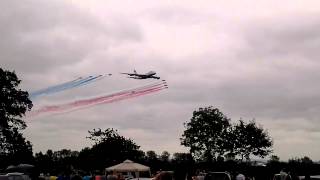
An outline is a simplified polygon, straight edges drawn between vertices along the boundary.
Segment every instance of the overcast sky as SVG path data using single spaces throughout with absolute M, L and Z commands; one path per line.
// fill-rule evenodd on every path
M 21 89 L 32 91 L 82 76 L 112 73 L 113 75 L 88 86 L 37 99 L 33 102 L 34 108 L 101 94 L 148 83 L 150 80 L 135 80 L 126 78 L 118 72 L 129 72 L 135 69 L 139 72 L 154 70 L 168 82 L 169 89 L 150 95 L 64 114 L 40 116 L 26 119 L 28 127 L 24 133 L 33 144 L 34 151 L 58 150 L 64 148 L 78 150 L 92 144 L 84 137 L 88 136 L 87 130 L 112 127 L 118 129 L 120 134 L 133 139 L 144 151 L 153 150 L 159 153 L 165 150 L 172 152 L 184 152 L 188 150 L 181 146 L 179 140 L 184 129 L 183 122 L 188 121 L 196 109 L 210 105 L 219 108 L 222 112 L 235 121 L 241 118 L 245 120 L 254 119 L 266 129 L 274 141 L 274 153 L 284 160 L 293 157 L 309 156 L 314 160 L 320 160 L 320 60 L 320 1 L 271 0 L 265 1 L 179 1 L 93 1 L 62 1 L 9 0 L 1 1 L 0 22 L 0 59 L 1 67 L 10 70 L 15 70 L 22 82 Z

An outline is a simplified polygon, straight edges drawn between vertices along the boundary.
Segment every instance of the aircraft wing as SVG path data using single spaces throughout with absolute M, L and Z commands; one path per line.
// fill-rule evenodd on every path
M 128 78 L 139 79 L 146 79 L 151 78 L 155 79 L 159 79 L 161 78 L 153 75 L 142 74 L 128 73 L 122 73 L 120 74 L 125 74 L 129 76 Z
M 150 76 L 142 74 L 126 73 L 120 73 L 122 74 L 126 74 L 126 75 L 140 78 L 146 78 L 150 77 Z
M 156 79 L 160 79 L 160 77 L 154 76 L 133 76 L 135 77 L 130 76 L 130 77 L 127 78 L 138 79 L 147 79 L 151 78 Z
M 146 79 L 142 77 L 140 77 L 138 76 L 137 78 L 137 76 L 133 77 L 132 78 L 131 76 L 127 78 L 138 79 Z
M 122 73 L 120 74 L 125 74 L 131 76 L 136 76 L 136 74 L 130 73 Z

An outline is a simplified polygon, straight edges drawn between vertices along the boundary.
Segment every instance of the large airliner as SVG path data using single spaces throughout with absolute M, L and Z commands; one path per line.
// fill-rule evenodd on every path
M 122 73 L 120 74 L 125 74 L 129 76 L 128 78 L 139 79 L 147 79 L 149 78 L 160 79 L 160 77 L 154 75 L 157 73 L 153 71 L 149 71 L 148 73 L 142 74 L 138 74 L 136 70 L 134 70 L 134 73 Z

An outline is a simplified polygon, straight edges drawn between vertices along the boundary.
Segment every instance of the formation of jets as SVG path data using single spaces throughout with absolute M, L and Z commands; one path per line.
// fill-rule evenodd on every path
M 128 78 L 139 79 L 147 79 L 151 78 L 156 79 L 160 79 L 160 77 L 154 75 L 156 75 L 156 72 L 152 71 L 147 72 L 149 73 L 142 74 L 138 74 L 136 70 L 135 69 L 133 73 L 122 73 L 120 74 L 124 74 L 128 75 Z

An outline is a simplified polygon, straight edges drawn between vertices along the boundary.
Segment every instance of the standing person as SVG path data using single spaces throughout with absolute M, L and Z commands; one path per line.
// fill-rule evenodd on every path
M 154 179 L 157 180 L 174 180 L 172 173 L 166 172 L 160 172 L 159 175 L 158 173 Z
M 305 180 L 311 180 L 311 178 L 309 174 L 305 175 Z
M 117 180 L 118 179 L 116 175 L 112 174 L 108 174 L 110 175 L 107 175 L 107 180 Z
M 286 172 L 286 169 L 282 169 L 280 172 L 280 176 L 281 180 L 291 180 L 291 178 L 290 174 Z

